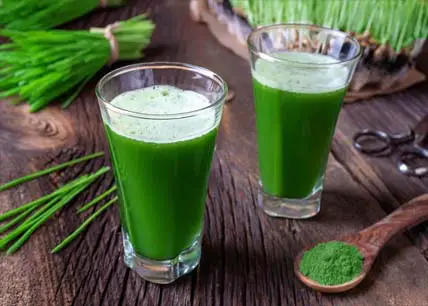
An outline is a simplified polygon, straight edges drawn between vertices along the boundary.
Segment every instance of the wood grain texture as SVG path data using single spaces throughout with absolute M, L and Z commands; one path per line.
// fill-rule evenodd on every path
M 96 220 L 76 241 L 57 255 L 50 255 L 49 249 L 78 226 L 83 217 L 74 215 L 74 208 L 112 185 L 113 179 L 110 174 L 98 182 L 72 205 L 42 227 L 20 251 L 12 256 L 0 258 L 0 305 L 148 305 L 376 305 L 428 305 L 428 263 L 424 257 L 428 249 L 428 228 L 426 224 L 392 239 L 373 266 L 373 273 L 355 290 L 343 295 L 323 295 L 306 288 L 293 275 L 293 258 L 305 245 L 358 231 L 379 220 L 394 209 L 414 196 L 427 192 L 428 178 L 408 178 L 398 173 L 391 158 L 375 159 L 360 155 L 349 144 L 356 129 L 369 127 L 397 131 L 411 124 L 428 111 L 428 92 L 426 83 L 396 95 L 344 106 L 332 148 L 320 215 L 310 220 L 300 221 L 270 218 L 256 208 L 257 184 L 257 157 L 254 112 L 249 64 L 218 44 L 204 25 L 196 24 L 190 19 L 187 0 L 133 1 L 123 8 L 94 12 L 66 26 L 70 28 L 84 28 L 103 25 L 138 14 L 149 9 L 157 25 L 152 42 L 143 61 L 182 61 L 207 67 L 223 75 L 236 95 L 235 99 L 226 105 L 210 179 L 201 265 L 196 271 L 171 285 L 161 286 L 143 281 L 124 265 L 118 213 L 115 206 Z M 104 70 L 88 85 L 74 104 L 64 113 L 54 106 L 36 115 L 26 113 L 25 106 L 14 107 L 0 103 L 0 142 L 1 182 L 89 152 L 107 149 L 93 88 L 97 80 L 114 65 Z M 98 159 L 4 192 L 0 193 L 0 210 L 4 211 L 52 190 L 56 186 L 84 172 L 92 171 L 109 162 Z

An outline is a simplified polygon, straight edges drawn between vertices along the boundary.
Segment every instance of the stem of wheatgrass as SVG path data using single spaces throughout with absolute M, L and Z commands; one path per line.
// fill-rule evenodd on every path
M 54 248 L 51 251 L 51 253 L 57 253 L 74 240 L 89 224 L 105 210 L 115 202 L 117 201 L 118 197 L 116 196 L 98 209 L 95 213 L 89 216 L 75 231 L 68 236 L 59 244 Z
M 88 203 L 79 209 L 78 208 L 78 213 L 81 213 L 87 210 L 91 207 L 95 205 L 103 199 L 113 192 L 117 190 L 117 188 L 118 187 L 114 186 L 112 187 Z
M 104 155 L 104 152 L 98 152 L 93 154 L 92 154 L 73 160 L 42 170 L 11 181 L 5 184 L 1 185 L 0 186 L 0 191 L 2 191 L 27 181 L 43 176 L 59 170 L 70 166 L 75 164 L 95 158 L 99 157 Z

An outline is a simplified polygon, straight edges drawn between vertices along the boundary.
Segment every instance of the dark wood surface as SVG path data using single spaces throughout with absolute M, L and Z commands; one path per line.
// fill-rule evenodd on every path
M 254 305 L 409 305 L 428 306 L 428 227 L 426 223 L 393 238 L 381 252 L 369 276 L 359 287 L 345 294 L 327 295 L 315 292 L 301 284 L 293 273 L 293 258 L 305 245 L 358 231 L 380 219 L 408 200 L 428 191 L 428 177 L 423 179 L 405 177 L 398 172 L 391 157 L 371 158 L 361 155 L 351 147 L 351 137 L 360 128 L 377 128 L 392 132 L 401 132 L 428 112 L 428 85 L 424 83 L 398 94 L 343 106 L 332 146 L 321 213 L 313 219 L 302 221 L 270 218 L 256 207 L 257 177 L 255 125 L 249 64 L 218 44 L 204 25 L 196 24 L 189 19 L 188 1 L 168 0 L 132 1 L 124 8 L 94 12 L 70 24 L 70 29 L 104 25 L 149 10 L 158 27 L 143 61 L 182 61 L 207 67 L 223 75 L 236 94 L 235 100 L 225 106 L 209 188 L 201 265 L 196 271 L 171 285 L 161 286 L 145 282 L 124 266 L 117 207 L 112 208 L 93 223 L 75 242 L 57 255 L 51 255 L 49 250 L 79 225 L 83 218 L 75 215 L 75 207 L 111 185 L 113 181 L 111 174 L 100 181 L 83 196 L 36 232 L 27 244 L 13 256 L 0 255 L 0 305 Z M 38 114 L 29 114 L 25 106 L 14 107 L 0 102 L 0 182 L 91 152 L 107 149 L 94 91 L 95 84 L 106 68 L 86 88 L 74 104 L 65 112 L 54 106 Z M 4 211 L 50 191 L 57 186 L 81 173 L 93 170 L 108 162 L 98 159 L 20 186 L 14 189 L 0 193 L 0 210 Z M 422 60 L 421 64 L 427 72 L 428 64 Z

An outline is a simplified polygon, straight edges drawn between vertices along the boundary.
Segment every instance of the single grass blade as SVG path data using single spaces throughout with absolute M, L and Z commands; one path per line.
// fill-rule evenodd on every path
M 92 200 L 79 209 L 78 208 L 78 213 L 81 213 L 87 210 L 91 207 L 95 205 L 106 197 L 113 192 L 117 190 L 117 188 L 115 185 L 108 190 Z
M 93 154 L 92 154 L 79 158 L 60 164 L 43 170 L 25 176 L 20 178 L 18 178 L 0 186 L 0 191 L 2 191 L 15 186 L 22 183 L 51 173 L 62 169 L 78 163 L 99 157 L 104 155 L 104 152 L 98 152 Z
M 86 219 L 75 231 L 68 236 L 59 244 L 51 250 L 52 254 L 56 253 L 60 251 L 74 240 L 92 221 L 115 202 L 117 201 L 118 197 L 116 196 L 105 204 L 100 208 L 93 214 Z

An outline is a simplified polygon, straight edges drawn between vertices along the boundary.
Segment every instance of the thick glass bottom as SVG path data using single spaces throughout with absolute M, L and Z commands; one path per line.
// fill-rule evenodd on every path
M 180 277 L 192 271 L 199 264 L 201 253 L 201 241 L 200 237 L 197 237 L 189 248 L 185 249 L 176 257 L 172 259 L 162 260 L 154 260 L 140 256 L 136 254 L 126 232 L 122 228 L 122 233 L 124 248 L 124 261 L 127 266 L 133 270 L 144 279 L 151 282 L 159 284 L 165 284 L 172 283 Z
M 283 198 L 270 195 L 263 191 L 263 187 L 261 182 L 259 182 L 258 204 L 263 210 L 267 214 L 274 217 L 281 217 L 293 219 L 306 219 L 317 215 L 320 210 L 321 195 L 323 188 L 323 178 L 321 178 L 313 190 L 311 194 L 304 198 L 299 199 Z

